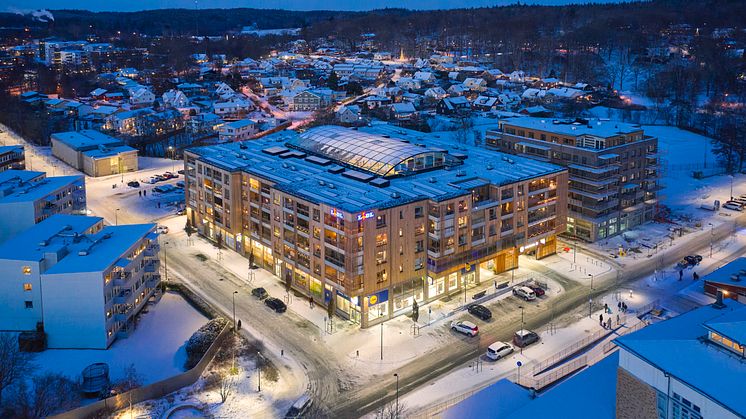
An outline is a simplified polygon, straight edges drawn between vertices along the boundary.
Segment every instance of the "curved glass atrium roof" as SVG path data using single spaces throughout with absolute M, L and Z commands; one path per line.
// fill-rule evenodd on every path
M 309 130 L 288 144 L 309 152 L 334 160 L 340 164 L 350 166 L 382 176 L 391 176 L 399 174 L 410 173 L 443 166 L 447 157 L 443 150 L 425 148 L 399 140 L 336 126 L 320 126 Z

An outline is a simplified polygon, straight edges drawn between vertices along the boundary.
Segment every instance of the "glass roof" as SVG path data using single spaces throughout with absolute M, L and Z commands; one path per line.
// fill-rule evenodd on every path
M 425 148 L 404 142 L 399 140 L 336 126 L 322 126 L 313 128 L 302 134 L 290 144 L 309 152 L 329 158 L 341 163 L 383 176 L 394 174 L 396 166 L 418 155 L 443 155 L 443 151 Z

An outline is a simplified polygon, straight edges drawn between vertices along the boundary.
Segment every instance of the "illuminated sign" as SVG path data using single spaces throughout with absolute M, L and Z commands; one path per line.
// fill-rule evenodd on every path
M 357 220 L 360 221 L 371 218 L 373 218 L 375 215 L 373 211 L 365 211 L 357 215 Z
M 333 208 L 329 210 L 331 215 L 336 217 L 340 219 L 342 219 L 344 218 L 344 214 L 336 209 Z
M 530 243 L 520 247 L 519 249 L 520 253 L 522 253 L 526 250 L 528 250 L 539 245 L 539 244 L 543 245 L 546 244 L 546 239 L 542 238 L 537 242 Z

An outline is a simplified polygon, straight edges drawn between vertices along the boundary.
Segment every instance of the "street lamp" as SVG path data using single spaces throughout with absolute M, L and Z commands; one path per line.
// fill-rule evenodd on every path
M 710 252 L 709 257 L 712 258 L 713 250 L 713 244 L 714 230 L 714 226 L 712 223 L 708 223 L 708 224 L 711 228 L 710 243 Z
M 589 274 L 587 275 L 591 278 L 589 292 L 589 317 L 593 316 L 592 315 L 592 294 L 591 296 L 593 289 L 593 281 L 594 277 L 593 274 Z
M 399 416 L 399 377 L 398 373 L 394 373 L 394 377 L 396 377 L 396 404 L 395 417 L 398 418 Z
M 261 354 L 258 350 L 257 355 L 257 363 L 258 383 L 258 390 L 260 393 L 261 389 L 261 365 L 260 360 Z
M 169 146 L 168 149 L 171 156 L 172 162 L 172 174 L 175 170 L 175 157 L 174 150 L 173 146 Z
M 168 282 L 167 260 L 167 250 L 166 245 L 168 245 L 170 243 L 167 241 L 163 243 L 165 245 L 163 246 L 164 252 L 164 274 L 166 282 Z
M 522 305 L 518 307 L 521 309 L 521 331 L 524 330 L 525 326 L 524 317 L 524 305 L 523 307 Z M 522 354 L 523 345 L 520 348 L 520 353 Z
M 729 175 L 730 179 L 730 199 L 733 200 L 733 185 L 734 177 L 733 175 Z
M 381 342 L 380 349 L 380 359 L 383 360 L 383 320 L 380 325 L 381 325 L 380 330 L 380 344 Z
M 115 211 L 115 225 L 118 226 L 118 213 L 120 209 L 118 208 L 116 208 Z
M 235 295 L 238 294 L 238 291 L 234 291 L 232 295 L 233 313 L 233 336 L 234 334 L 232 349 L 233 347 L 232 373 L 235 372 L 235 348 L 236 344 L 235 340 L 236 330 L 236 324 L 235 303 Z

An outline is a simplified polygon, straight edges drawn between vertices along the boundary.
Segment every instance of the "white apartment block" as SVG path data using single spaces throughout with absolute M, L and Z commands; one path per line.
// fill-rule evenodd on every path
M 134 329 L 134 317 L 155 294 L 159 283 L 158 237 L 154 224 L 104 226 L 102 218 L 70 215 L 55 215 L 0 245 L 0 272 L 5 273 L 0 285 L 0 330 L 18 331 L 35 330 L 41 325 L 47 337 L 47 347 L 54 348 L 106 349 L 119 337 L 125 337 Z
M 0 173 L 0 242 L 6 240 L 55 214 L 84 214 L 86 210 L 85 180 L 83 175 L 49 177 L 43 172 L 16 170 L 7 170 Z

